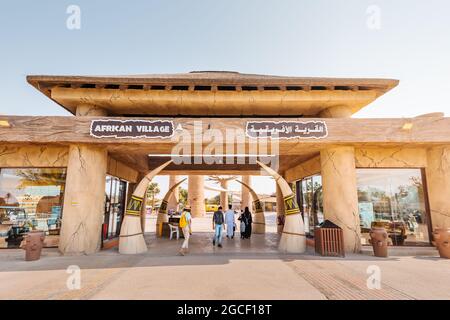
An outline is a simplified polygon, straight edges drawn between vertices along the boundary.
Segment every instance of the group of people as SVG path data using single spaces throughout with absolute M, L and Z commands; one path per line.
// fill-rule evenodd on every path
M 212 222 L 212 227 L 214 231 L 213 245 L 218 245 L 221 249 L 222 245 L 222 234 L 224 230 L 226 233 L 226 237 L 230 239 L 234 238 L 236 227 L 236 212 L 232 209 L 232 205 L 228 205 L 228 210 L 224 213 L 221 205 L 215 213 L 214 211 Z M 181 216 L 179 225 L 182 230 L 184 238 L 179 254 L 184 256 L 188 251 L 188 245 L 190 236 L 192 232 L 191 226 L 192 220 L 190 207 L 186 207 L 183 211 Z M 241 211 L 241 213 L 237 220 L 241 222 L 239 227 L 241 239 L 250 239 L 252 231 L 252 215 L 248 207 L 245 207 L 245 211 Z
M 217 209 L 219 210 L 214 213 L 212 221 L 213 229 L 215 232 L 213 240 L 214 247 L 217 243 L 218 247 L 222 247 L 222 231 L 225 230 L 227 238 L 232 239 L 234 238 L 236 227 L 236 221 L 235 216 L 236 214 L 231 205 L 229 205 L 228 210 L 224 213 L 221 206 Z M 237 220 L 240 221 L 240 227 L 241 239 L 249 239 L 251 235 L 252 217 L 248 207 L 246 207 Z

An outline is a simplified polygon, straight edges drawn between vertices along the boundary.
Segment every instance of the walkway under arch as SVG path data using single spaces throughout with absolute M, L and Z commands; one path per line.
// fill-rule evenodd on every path
M 276 223 L 276 212 L 266 212 L 266 233 L 262 234 L 252 234 L 251 239 L 240 240 L 239 225 L 237 228 L 234 239 L 228 239 L 223 234 L 223 248 L 213 247 L 212 242 L 214 232 L 212 229 L 212 214 L 208 213 L 205 217 L 198 218 L 194 218 L 192 223 L 193 231 L 189 241 L 190 254 L 203 255 L 201 254 L 220 253 L 252 254 L 265 253 L 279 253 L 278 246 L 280 236 L 277 232 Z M 151 214 L 146 217 L 146 232 L 144 236 L 150 254 L 156 253 L 169 256 L 177 254 L 181 246 L 182 239 L 177 240 L 175 239 L 169 240 L 169 237 L 157 237 L 157 215 Z

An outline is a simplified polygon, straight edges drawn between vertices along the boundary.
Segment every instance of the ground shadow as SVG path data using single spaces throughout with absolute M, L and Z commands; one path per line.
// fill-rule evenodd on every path
M 183 240 L 173 240 L 157 238 L 153 233 L 145 236 L 150 250 L 144 254 L 134 255 L 120 255 L 117 248 L 110 249 L 88 256 L 61 256 L 56 249 L 46 250 L 40 260 L 31 262 L 24 261 L 24 252 L 15 254 L 0 262 L 2 272 L 38 271 L 51 270 L 64 270 L 71 265 L 76 265 L 83 269 L 126 268 L 173 266 L 218 265 L 228 264 L 234 260 L 280 260 L 286 262 L 302 260 L 312 261 L 316 260 L 345 261 L 397 261 L 399 257 L 380 258 L 362 254 L 354 254 L 343 257 L 324 257 L 315 253 L 313 248 L 309 247 L 305 254 L 284 254 L 277 251 L 279 235 L 270 233 L 263 235 L 253 235 L 250 240 L 232 239 L 223 239 L 223 248 L 213 247 L 211 241 L 213 233 L 204 233 L 193 236 L 190 245 L 190 253 L 185 256 L 178 256 L 177 254 Z M 434 259 L 434 257 L 422 257 L 426 259 Z

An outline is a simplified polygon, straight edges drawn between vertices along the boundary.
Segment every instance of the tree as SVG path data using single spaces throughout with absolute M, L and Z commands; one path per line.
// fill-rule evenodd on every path
M 208 199 L 206 199 L 206 204 L 212 204 L 216 205 L 220 204 L 220 196 L 219 194 L 215 196 Z
M 151 199 L 152 209 L 153 210 L 155 206 L 155 199 L 156 195 L 160 193 L 160 191 L 158 183 L 154 182 L 152 182 L 148 185 L 147 192 L 147 199 Z
M 223 189 L 228 189 L 228 182 L 237 178 L 237 176 L 223 176 L 213 175 L 208 178 L 209 181 L 213 181 L 220 185 Z M 220 191 L 220 198 L 219 202 L 221 206 L 227 207 L 231 202 L 231 196 L 228 192 L 224 191 Z
M 180 187 L 179 190 L 179 203 L 181 203 L 183 207 L 185 207 L 187 203 L 188 199 L 188 191 L 185 189 Z

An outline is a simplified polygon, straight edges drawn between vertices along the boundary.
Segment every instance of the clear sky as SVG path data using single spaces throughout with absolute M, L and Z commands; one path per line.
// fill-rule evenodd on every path
M 25 78 L 27 74 L 86 75 L 99 75 L 188 72 L 194 70 L 229 70 L 251 73 L 300 76 L 341 77 L 382 77 L 400 79 L 400 86 L 358 113 L 355 117 L 396 117 L 413 116 L 439 110 L 450 116 L 448 97 L 450 90 L 450 1 L 446 0 L 238 0 L 219 1 L 193 0 L 102 1 L 98 0 L 42 0 L 38 1 L 8 0 L 1 3 L 0 12 L 0 114 L 35 115 L 66 115 L 65 111 L 26 83 Z M 65 24 L 69 16 L 66 12 L 69 5 L 78 5 L 81 10 L 81 29 L 69 30 Z

